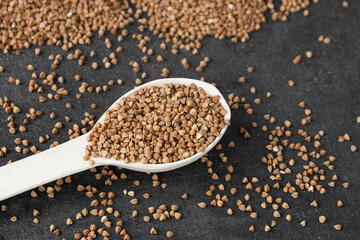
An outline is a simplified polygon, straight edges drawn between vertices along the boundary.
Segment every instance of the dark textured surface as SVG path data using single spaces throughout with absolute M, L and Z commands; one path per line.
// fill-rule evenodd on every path
M 360 1 L 349 1 L 350 8 L 341 8 L 341 1 L 332 0 L 313 5 L 309 8 L 310 16 L 305 18 L 300 12 L 290 17 L 290 21 L 265 24 L 262 30 L 251 35 L 250 41 L 244 44 L 232 44 L 229 40 L 219 41 L 212 38 L 205 38 L 200 54 L 196 56 L 183 52 L 176 56 L 159 48 L 160 40 L 148 33 L 152 40 L 150 44 L 155 53 L 147 64 L 140 63 L 142 68 L 148 75 L 147 81 L 160 78 L 162 67 L 167 67 L 171 72 L 170 77 L 204 78 L 209 82 L 215 82 L 222 93 L 226 95 L 232 92 L 247 99 L 253 105 L 254 113 L 251 117 L 241 109 L 233 111 L 232 124 L 222 141 L 224 147 L 231 140 L 236 141 L 236 149 L 226 147 L 222 150 L 228 158 L 228 163 L 220 162 L 214 149 L 208 156 L 215 163 L 213 168 L 221 180 L 213 181 L 207 171 L 207 167 L 199 161 L 182 169 L 166 173 L 159 174 L 160 182 L 169 184 L 166 189 L 152 187 L 150 175 L 124 170 L 115 170 L 117 175 L 124 171 L 129 179 L 115 181 L 112 186 L 104 186 L 104 180 L 96 181 L 93 174 L 88 171 L 72 176 L 73 184 L 64 184 L 53 200 L 41 193 L 38 198 L 31 198 L 28 192 L 2 202 L 10 207 L 0 214 L 0 235 L 5 239 L 72 239 L 74 233 L 81 231 L 92 223 L 102 226 L 99 217 L 89 216 L 71 226 L 65 226 L 66 217 L 71 217 L 74 221 L 76 213 L 89 206 L 92 199 L 75 190 L 78 184 L 96 186 L 101 191 L 114 191 L 116 195 L 113 207 L 120 211 L 125 227 L 132 239 L 166 239 L 165 234 L 169 229 L 175 233 L 175 239 L 359 239 L 360 169 L 359 152 L 353 153 L 349 150 L 351 143 L 360 147 L 360 125 L 356 123 L 356 117 L 360 115 L 360 85 L 359 81 L 360 57 L 359 25 Z M 55 71 L 66 79 L 63 85 L 71 94 L 58 101 L 52 100 L 42 104 L 38 103 L 39 93 L 27 93 L 27 86 L 32 74 L 25 67 L 32 62 L 38 73 L 42 71 L 51 72 L 49 54 L 68 54 L 56 47 L 41 47 L 42 53 L 38 58 L 34 54 L 34 47 L 24 51 L 18 56 L 0 54 L 0 65 L 5 67 L 6 71 L 0 74 L 0 97 L 7 96 L 24 111 L 15 115 L 15 123 L 20 124 L 29 108 L 33 107 L 44 112 L 43 116 L 31 122 L 26 133 L 9 134 L 7 127 L 7 114 L 0 110 L 0 146 L 6 146 L 11 150 L 4 158 L 0 158 L 0 166 L 11 160 L 22 159 L 22 155 L 15 152 L 13 140 L 17 137 L 25 138 L 44 151 L 53 141 L 63 142 L 68 140 L 67 130 L 75 123 L 80 124 L 84 112 L 88 111 L 99 117 L 110 104 L 134 86 L 134 80 L 141 74 L 134 74 L 129 64 L 129 60 L 139 60 L 144 55 L 137 49 L 135 41 L 128 36 L 123 43 L 118 43 L 115 36 L 108 34 L 114 46 L 122 45 L 124 52 L 118 55 L 119 64 L 109 70 L 102 68 L 94 71 L 90 66 L 92 60 L 87 56 L 86 66 L 79 67 L 75 62 L 64 60 Z M 294 123 L 292 142 L 301 141 L 295 130 L 301 127 L 313 136 L 321 129 L 326 133 L 322 141 L 322 148 L 330 155 L 336 156 L 335 169 L 332 173 L 325 167 L 327 180 L 323 183 L 328 193 L 322 195 L 301 190 L 299 199 L 294 199 L 281 191 L 271 191 L 272 197 L 283 197 L 290 205 L 290 210 L 280 210 L 282 217 L 276 220 L 278 225 L 267 234 L 263 227 L 274 219 L 270 208 L 264 210 L 260 209 L 261 197 L 253 191 L 249 192 L 251 196 L 250 204 L 259 215 L 258 219 L 249 218 L 249 213 L 239 211 L 236 205 L 236 199 L 243 199 L 246 193 L 242 178 L 256 176 L 261 181 L 255 186 L 262 186 L 266 183 L 272 184 L 265 166 L 259 159 L 269 152 L 264 148 L 268 144 L 267 133 L 251 128 L 251 122 L 256 122 L 261 126 L 265 124 L 272 129 L 279 124 L 267 123 L 262 116 L 268 113 L 275 116 L 279 123 L 287 119 Z M 180 220 L 171 219 L 163 222 L 153 220 L 146 224 L 141 218 L 147 214 L 147 206 L 178 204 L 184 217 Z M 108 92 L 99 94 L 86 94 L 80 99 L 74 98 L 81 83 L 74 80 L 74 74 L 80 74 L 84 80 L 92 85 L 103 85 L 111 79 L 123 79 L 125 84 L 112 86 Z M 209 203 L 213 198 L 204 194 L 210 185 L 224 183 L 230 201 L 221 208 L 210 207 L 201 210 L 196 204 L 201 201 Z M 95 59 L 99 62 L 112 51 L 105 47 L 104 41 L 94 38 L 92 45 L 77 47 L 87 54 L 94 49 L 98 55 Z M 64 121 L 65 114 L 74 119 L 42 146 L 37 140 L 39 135 L 50 134 L 53 126 L 57 121 Z M 295 157 L 296 163 L 291 174 L 285 177 L 281 184 L 294 180 L 296 171 L 301 171 L 304 162 L 296 156 L 294 151 L 284 151 L 285 160 Z M 306 114 L 296 105 L 303 100 L 312 111 L 312 123 L 304 127 L 299 123 Z M 310 49 L 314 54 L 312 59 L 305 59 L 298 65 L 292 64 L 292 58 Z M 122 194 L 123 189 L 133 190 L 140 201 L 140 205 L 130 205 L 130 197 Z M 206 55 L 212 60 L 201 74 L 193 70 Z M 233 164 L 235 170 L 231 180 L 226 183 L 224 177 L 228 164 Z M 334 189 L 327 186 L 328 179 L 335 173 L 340 177 Z M 238 134 L 241 125 L 251 133 L 251 138 L 246 140 Z M 337 137 L 349 132 L 351 142 L 337 143 Z M 316 41 L 319 35 L 329 36 L 332 42 L 328 45 Z M 183 57 L 187 57 L 192 67 L 185 71 L 180 62 Z M 40 210 L 39 224 L 33 224 L 33 208 Z M 17 86 L 7 81 L 9 76 L 21 79 L 23 85 Z M 51 223 L 60 229 L 60 236 L 56 236 L 48 231 Z M 326 224 L 320 224 L 317 219 L 321 214 L 327 217 Z M 230 196 L 229 189 L 234 186 L 240 191 L 234 196 Z M 158 230 L 158 236 L 149 236 L 152 225 Z M 158 63 L 155 59 L 159 53 L 165 58 L 164 63 Z M 343 231 L 335 231 L 332 226 L 342 223 Z M 308 206 L 315 198 L 319 205 L 316 209 Z M 228 216 L 225 210 L 230 207 L 234 209 L 234 216 Z M 251 102 L 258 96 L 263 102 L 258 106 Z M 335 203 L 340 198 L 344 203 L 344 208 L 338 208 Z M 131 218 L 131 212 L 135 209 L 139 210 L 139 217 Z M 247 83 L 240 83 L 236 80 L 241 76 L 247 77 Z M 255 72 L 250 74 L 245 71 L 248 66 L 254 66 Z M 141 197 L 146 191 L 152 195 L 147 201 Z M 13 224 L 9 219 L 15 214 L 20 220 Z M 59 116 L 52 121 L 48 115 L 53 111 Z M 340 183 L 350 181 L 349 189 L 342 188 Z M 289 213 L 293 216 L 292 222 L 287 222 L 284 216 Z M 70 110 L 65 108 L 66 101 L 72 103 L 74 107 Z M 186 192 L 190 195 L 188 200 L 182 200 L 181 195 Z M 287 83 L 291 78 L 296 85 L 290 89 Z M 118 239 L 112 227 L 110 239 Z M 128 29 L 134 33 L 139 25 L 135 24 Z M 258 92 L 252 95 L 249 90 L 253 85 Z M 256 229 L 253 234 L 247 230 L 252 224 Z M 308 225 L 304 228 L 298 224 L 304 219 Z M 90 109 L 92 102 L 100 106 L 95 110 Z M 274 95 L 270 98 L 264 97 L 267 90 Z M 133 184 L 134 180 L 140 180 L 140 187 Z M 44 86 L 46 95 L 52 90 Z M 319 166 L 324 159 L 315 161 Z

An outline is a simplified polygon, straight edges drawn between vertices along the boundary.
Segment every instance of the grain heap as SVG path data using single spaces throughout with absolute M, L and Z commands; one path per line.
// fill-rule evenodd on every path
M 24 48 L 28 48 L 30 44 L 39 45 L 45 44 L 62 46 L 64 50 L 66 50 L 77 44 L 90 44 L 91 41 L 92 31 L 98 31 L 101 38 L 107 30 L 115 35 L 118 29 L 129 25 L 134 20 L 131 16 L 132 10 L 128 1 L 122 1 L 118 0 L 110 1 L 99 0 L 95 1 L 81 0 L 82 1 L 68 0 L 62 1 L 58 0 L 32 1 L 19 0 L 13 1 L 5 0 L 0 2 L 0 17 L 2 20 L 0 24 L 0 49 L 6 52 L 12 49 L 19 50 Z
M 272 20 L 275 21 L 279 20 L 286 21 L 290 13 L 294 13 L 308 7 L 311 1 L 307 0 L 283 0 L 279 9 L 276 9 L 273 0 L 266 1 L 262 0 L 247 0 L 239 1 L 235 0 L 213 1 L 206 0 L 192 1 L 188 0 L 182 1 L 173 0 L 163 1 L 141 0 L 131 2 L 136 4 L 137 10 L 134 17 L 140 18 L 143 12 L 147 12 L 148 18 L 142 18 L 141 22 L 149 27 L 152 32 L 162 38 L 165 38 L 168 43 L 173 42 L 173 49 L 184 48 L 187 50 L 192 50 L 196 54 L 201 45 L 200 41 L 206 36 L 213 36 L 219 39 L 229 38 L 236 43 L 240 40 L 245 43 L 249 38 L 250 33 L 261 29 L 261 24 L 266 22 L 265 12 L 270 11 Z
M 141 88 L 135 92 L 132 96 L 122 99 L 113 109 L 107 111 L 104 125 L 98 122 L 90 134 L 87 140 L 92 143 L 86 147 L 85 160 L 87 160 L 91 157 L 98 157 L 113 158 L 117 160 L 122 159 L 127 163 L 139 161 L 144 164 L 150 163 L 153 164 L 173 162 L 187 158 L 194 155 L 199 152 L 203 152 L 208 145 L 213 142 L 220 133 L 222 128 L 230 123 L 224 119 L 226 111 L 221 105 L 219 96 L 209 97 L 202 88 L 198 88 L 194 83 L 188 86 L 177 84 L 166 84 L 160 87 Z
M 178 45 L 182 44 L 181 39 L 184 39 L 187 48 L 195 47 L 194 42 L 198 43 L 196 47 L 198 49 L 200 44 L 198 41 L 203 39 L 205 36 L 210 35 L 220 39 L 227 37 L 232 37 L 235 42 L 238 38 L 244 42 L 249 39 L 249 33 L 260 29 L 260 24 L 266 21 L 264 13 L 267 9 L 265 1 L 261 0 L 254 1 L 252 0 L 239 1 L 235 0 L 219 1 L 200 0 L 198 1 L 179 1 L 175 0 L 163 1 L 140 0 L 135 2 L 138 9 L 136 13 L 140 15 L 142 11 L 147 12 L 149 19 L 142 19 L 142 24 L 148 24 L 151 31 L 170 42 Z
M 130 0 L 136 8 L 135 14 L 128 0 L 117 0 L 109 1 L 99 0 L 95 1 L 87 0 L 43 1 L 37 0 L 33 1 L 17 0 L 12 1 L 6 0 L 0 2 L 0 17 L 2 21 L 0 25 L 0 49 L 6 53 L 13 49 L 20 53 L 21 49 L 30 47 L 31 44 L 38 45 L 57 45 L 67 50 L 78 44 L 90 44 L 93 31 L 98 32 L 99 38 L 103 38 L 106 31 L 116 34 L 119 28 L 123 28 L 134 22 L 133 13 L 136 18 L 141 19 L 140 31 L 144 31 L 148 27 L 154 34 L 166 39 L 168 43 L 173 42 L 173 53 L 177 54 L 177 48 L 192 50 L 195 55 L 201 47 L 200 41 L 206 36 L 213 36 L 219 39 L 230 37 L 233 42 L 247 41 L 251 32 L 261 29 L 260 25 L 266 22 L 265 12 L 270 11 L 272 21 L 280 20 L 285 21 L 291 13 L 297 12 L 309 6 L 310 0 L 282 0 L 279 9 L 276 8 L 273 0 L 244 0 L 240 1 L 234 0 L 211 1 L 207 0 L 192 1 L 188 0 L 181 1 L 173 0 L 164 1 L 140 0 Z M 308 16 L 309 12 L 305 9 L 304 16 Z M 145 11 L 148 16 L 142 15 Z

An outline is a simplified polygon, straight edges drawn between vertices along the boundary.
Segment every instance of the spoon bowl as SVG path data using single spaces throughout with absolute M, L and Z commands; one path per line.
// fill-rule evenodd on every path
M 188 158 L 175 162 L 159 164 L 143 164 L 139 162 L 130 163 L 126 163 L 122 160 L 117 160 L 105 158 L 94 158 L 95 163 L 97 166 L 106 165 L 111 165 L 125 168 L 131 170 L 142 172 L 151 172 L 153 173 L 169 171 L 185 166 L 199 159 L 203 156 L 215 146 L 220 140 L 225 133 L 228 126 L 226 125 L 221 131 L 219 136 L 209 145 L 207 147 L 204 152 L 200 152 Z M 208 83 L 197 80 L 190 79 L 184 78 L 166 78 L 149 82 L 140 86 L 142 88 L 148 88 L 154 86 L 161 86 L 164 84 L 180 84 L 189 85 L 193 83 L 198 87 L 203 88 L 207 95 L 212 96 L 216 95 L 220 96 L 220 102 L 226 111 L 225 119 L 230 120 L 231 116 L 231 112 L 229 107 L 226 101 L 218 89 L 212 85 Z M 125 94 L 121 97 L 108 108 L 110 109 L 114 108 L 117 103 L 123 98 L 129 97 L 134 94 L 137 89 L 137 87 Z M 103 123 L 106 116 L 105 112 L 98 121 L 98 123 Z
M 228 126 L 225 126 L 212 143 L 208 145 L 204 152 L 200 152 L 188 158 L 174 162 L 159 164 L 143 164 L 139 162 L 130 163 L 126 163 L 122 160 L 118 160 L 98 157 L 93 159 L 95 164 L 91 166 L 88 162 L 83 160 L 85 148 L 89 143 L 87 140 L 89 133 L 83 135 L 53 148 L 15 162 L 0 168 L 0 201 L 47 183 L 97 166 L 111 165 L 141 172 L 150 172 L 154 173 L 174 170 L 187 165 L 199 159 L 212 149 L 220 140 L 225 133 Z M 196 80 L 184 78 L 167 78 L 152 81 L 140 86 L 142 88 L 148 88 L 154 86 L 161 86 L 165 84 L 182 84 L 187 85 L 194 84 L 198 87 L 203 88 L 207 95 L 211 96 L 220 95 L 219 101 L 227 112 L 224 118 L 229 121 L 231 117 L 230 109 L 224 98 L 218 89 L 212 85 L 208 83 Z M 111 109 L 123 98 L 133 95 L 138 88 L 135 88 L 125 94 L 121 97 L 108 108 Z M 103 123 L 107 114 L 104 113 L 100 118 L 97 123 Z

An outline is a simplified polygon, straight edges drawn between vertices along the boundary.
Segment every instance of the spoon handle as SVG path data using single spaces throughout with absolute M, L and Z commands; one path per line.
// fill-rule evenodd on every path
M 88 133 L 72 140 L 50 149 L 23 159 L 2 167 L 0 167 L 0 201 L 35 188 L 39 186 L 64 177 L 92 168 L 89 163 L 83 160 L 85 149 L 87 142 L 86 138 L 87 138 Z

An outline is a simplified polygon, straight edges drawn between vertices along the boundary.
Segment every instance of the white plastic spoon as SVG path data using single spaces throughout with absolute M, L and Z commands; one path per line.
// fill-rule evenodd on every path
M 88 145 L 87 139 L 88 133 L 77 138 L 50 149 L 23 159 L 2 167 L 0 167 L 0 201 L 11 197 L 50 182 L 94 167 L 106 165 L 111 165 L 141 172 L 163 172 L 173 170 L 187 165 L 199 159 L 214 147 L 219 142 L 228 127 L 226 125 L 221 131 L 219 136 L 206 148 L 204 152 L 198 153 L 186 159 L 175 162 L 162 164 L 141 164 L 140 162 L 130 163 L 124 163 L 124 161 L 104 158 L 99 157 L 94 159 L 95 163 L 92 167 L 88 162 L 83 160 L 86 145 Z M 198 87 L 202 87 L 209 96 L 220 95 L 220 101 L 222 105 L 227 112 L 225 119 L 230 120 L 231 114 L 230 109 L 224 98 L 216 87 L 208 83 L 192 79 L 178 78 L 168 78 L 166 79 L 154 80 L 139 87 L 146 88 L 153 86 L 160 86 L 164 84 L 182 84 L 189 85 L 193 83 Z M 125 94 L 114 103 L 109 109 L 113 108 L 118 101 L 122 98 L 131 96 L 137 89 L 133 89 Z M 105 118 L 105 114 L 97 121 L 102 123 Z

